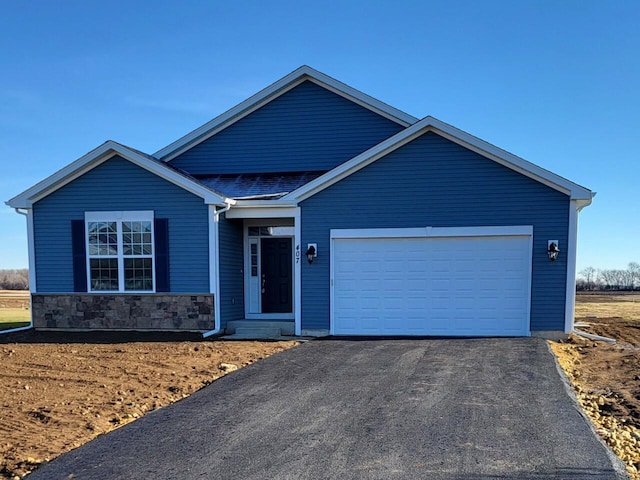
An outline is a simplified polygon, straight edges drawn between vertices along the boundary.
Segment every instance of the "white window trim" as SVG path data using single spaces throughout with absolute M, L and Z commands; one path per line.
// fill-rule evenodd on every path
M 85 236 L 85 249 L 87 284 L 87 292 L 94 294 L 110 294 L 114 293 L 133 294 L 156 293 L 155 243 L 154 211 L 100 211 L 98 212 L 85 212 L 85 224 L 84 228 Z M 145 255 L 140 258 L 151 258 L 152 266 L 152 290 L 125 290 L 124 265 L 124 261 L 125 257 L 122 249 L 123 241 L 122 222 L 129 221 L 147 221 L 151 222 L 151 255 Z M 118 264 L 118 290 L 92 290 L 91 285 L 91 269 L 90 262 L 91 258 L 100 258 L 89 254 L 90 250 L 88 231 L 88 226 L 89 222 L 114 222 L 118 223 L 117 230 L 118 255 L 108 258 L 117 258 Z

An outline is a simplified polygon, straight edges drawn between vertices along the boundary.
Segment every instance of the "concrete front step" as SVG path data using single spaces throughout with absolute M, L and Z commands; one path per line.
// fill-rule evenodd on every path
M 255 320 L 237 320 L 235 321 L 229 321 L 226 326 L 225 333 L 230 334 L 236 334 L 238 329 L 279 329 L 282 335 L 295 335 L 295 325 L 293 321 Z
M 252 326 L 250 327 L 235 327 L 235 333 L 223 337 L 224 339 L 241 340 L 292 340 L 292 336 L 283 336 L 281 329 L 273 327 Z
M 235 329 L 235 336 L 255 336 L 261 338 L 265 338 L 278 337 L 282 336 L 282 332 L 280 328 L 260 327 L 239 327 Z

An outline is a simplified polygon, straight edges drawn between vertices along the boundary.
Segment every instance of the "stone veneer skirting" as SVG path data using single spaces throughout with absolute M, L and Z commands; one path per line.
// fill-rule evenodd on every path
M 78 294 L 37 294 L 32 294 L 32 311 L 34 328 L 72 329 L 127 330 L 188 330 L 205 331 L 214 329 L 214 310 L 212 294 Z

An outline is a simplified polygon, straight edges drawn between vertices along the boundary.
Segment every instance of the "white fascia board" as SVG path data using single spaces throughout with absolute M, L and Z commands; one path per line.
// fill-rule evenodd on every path
M 86 173 L 114 156 L 118 155 L 140 167 L 202 198 L 206 204 L 216 204 L 235 203 L 235 201 L 221 196 L 185 176 L 173 171 L 159 163 L 155 162 L 136 152 L 116 142 L 108 141 L 32 187 L 5 203 L 14 208 L 30 208 L 34 203 Z
M 573 199 L 591 199 L 593 194 L 590 190 L 575 183 L 539 166 L 476 137 L 451 125 L 432 117 L 427 117 L 423 120 L 428 120 L 432 131 L 456 143 L 493 160 L 524 175 L 539 181 L 544 184 L 569 195 Z
M 418 119 L 384 103 L 307 66 L 302 66 L 291 73 L 232 108 L 160 150 L 154 153 L 153 156 L 167 162 L 173 159 L 185 151 L 218 133 L 268 103 L 294 88 L 305 81 L 309 80 L 325 88 L 406 127 L 418 121 Z
M 432 117 L 428 116 L 402 131 L 292 192 L 284 196 L 281 200 L 300 202 L 350 175 L 426 133 L 431 131 L 498 163 L 533 179 L 567 195 L 573 200 L 585 200 L 590 202 L 593 195 L 591 191 L 566 179 L 486 142 L 465 132 Z
M 385 103 L 329 76 L 307 66 L 304 66 L 299 69 L 315 83 L 362 106 L 406 127 L 411 125 L 419 121 L 419 119 Z
M 378 159 L 421 135 L 421 131 L 424 127 L 420 121 L 362 153 L 297 189 L 282 197 L 282 201 L 300 202 L 326 188 L 372 163 Z
M 270 205 L 272 206 L 247 206 L 239 208 L 234 207 L 225 213 L 225 217 L 229 219 L 247 219 L 270 218 L 285 218 L 294 217 L 298 208 L 290 205 L 288 206 L 284 205 L 278 206 Z

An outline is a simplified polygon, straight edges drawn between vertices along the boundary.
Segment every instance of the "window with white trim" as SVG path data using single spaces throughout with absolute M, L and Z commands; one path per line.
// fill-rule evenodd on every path
M 154 253 L 154 218 L 153 211 L 124 211 L 120 212 L 85 212 L 88 288 L 89 292 L 155 292 Z

